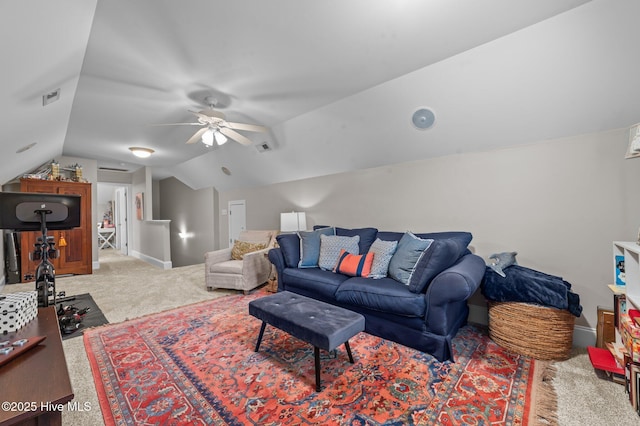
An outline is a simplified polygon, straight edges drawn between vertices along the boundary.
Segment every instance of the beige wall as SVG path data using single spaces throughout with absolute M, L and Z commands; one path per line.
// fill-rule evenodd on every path
M 197 190 L 193 190 L 175 178 L 167 178 L 159 182 L 160 203 L 159 207 L 160 219 L 171 220 L 170 234 L 171 248 L 171 259 L 174 267 L 202 263 L 204 259 L 204 253 L 217 248 L 217 230 L 214 215 L 216 210 L 217 194 L 213 188 L 208 188 Z M 186 238 L 180 238 L 179 233 L 187 233 Z
M 307 225 L 325 224 L 349 227 L 373 226 L 385 230 L 424 232 L 443 230 L 465 230 L 473 233 L 472 249 L 486 260 L 493 252 L 518 251 L 517 260 L 521 265 L 562 277 L 573 285 L 574 290 L 581 296 L 585 314 L 576 324 L 595 328 L 597 305 L 612 305 L 612 296 L 606 285 L 612 281 L 612 240 L 636 240 L 640 220 L 640 194 L 634 186 L 640 179 L 640 160 L 624 160 L 628 137 L 627 129 L 580 136 L 497 151 L 456 155 L 250 189 L 220 193 L 220 209 L 225 208 L 229 200 L 245 199 L 247 211 L 247 229 L 279 228 L 279 213 L 293 210 L 307 211 Z M 227 216 L 220 216 L 219 241 L 223 247 L 228 239 Z M 482 303 L 483 299 L 477 295 L 472 303 Z

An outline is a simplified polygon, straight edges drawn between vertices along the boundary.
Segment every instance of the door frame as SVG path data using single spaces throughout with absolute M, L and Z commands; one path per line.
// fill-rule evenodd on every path
M 246 228 L 246 200 L 233 200 L 228 202 L 228 237 L 229 247 L 231 247 L 234 242 L 232 228 L 233 222 L 232 217 L 232 205 L 236 208 L 242 206 L 244 212 L 244 216 L 243 214 L 244 219 L 240 227 L 240 231 L 245 230 Z

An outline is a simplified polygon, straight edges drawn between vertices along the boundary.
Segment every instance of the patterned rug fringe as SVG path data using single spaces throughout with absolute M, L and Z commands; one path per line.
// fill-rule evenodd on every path
M 534 381 L 538 384 L 533 388 L 536 389 L 534 396 L 532 395 L 533 404 L 532 411 L 534 415 L 532 421 L 532 425 L 537 426 L 558 426 L 557 405 L 557 395 L 553 383 L 557 370 L 555 366 L 552 362 L 536 361 L 536 371 Z

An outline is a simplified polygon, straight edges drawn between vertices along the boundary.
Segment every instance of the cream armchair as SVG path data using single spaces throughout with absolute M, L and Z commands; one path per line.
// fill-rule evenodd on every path
M 205 253 L 205 283 L 208 290 L 219 288 L 242 290 L 246 295 L 251 290 L 265 283 L 271 274 L 272 266 L 267 256 L 268 251 L 275 245 L 275 238 L 278 232 L 270 230 L 266 231 L 242 231 L 233 247 Z M 256 247 L 265 247 L 256 251 Z

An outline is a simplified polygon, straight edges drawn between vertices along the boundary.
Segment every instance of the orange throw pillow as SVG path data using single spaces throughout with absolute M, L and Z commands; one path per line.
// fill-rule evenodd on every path
M 367 277 L 370 273 L 373 261 L 373 253 L 369 253 L 362 255 L 354 255 L 342 249 L 341 251 L 334 271 L 345 275 L 359 277 Z

